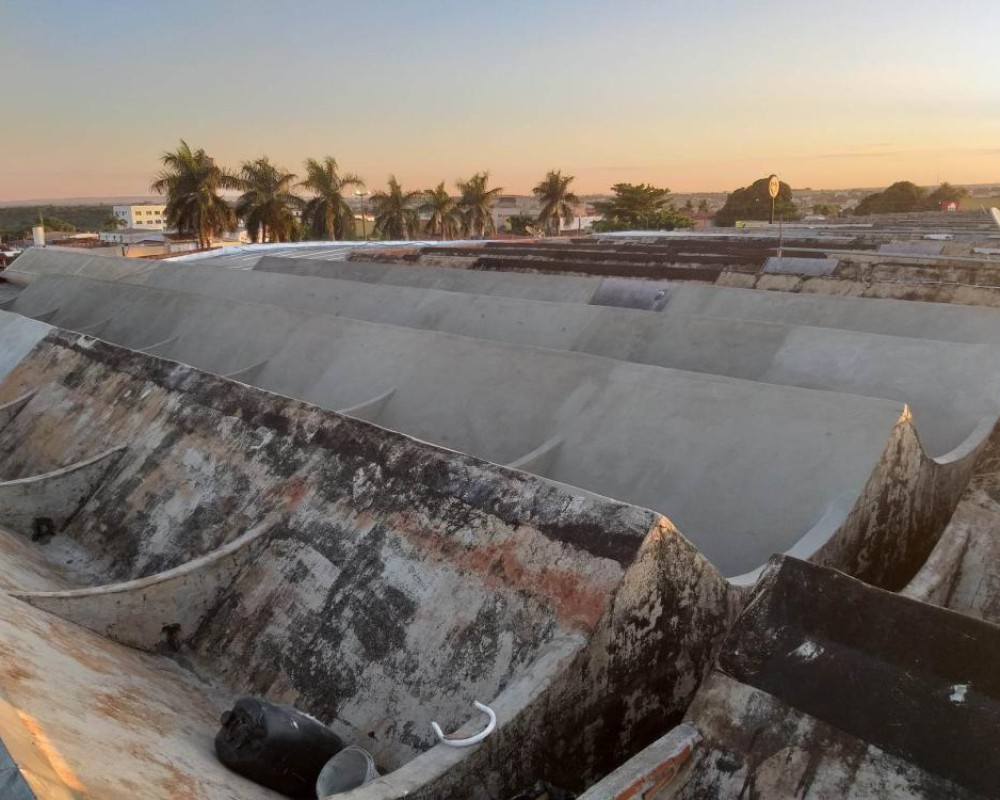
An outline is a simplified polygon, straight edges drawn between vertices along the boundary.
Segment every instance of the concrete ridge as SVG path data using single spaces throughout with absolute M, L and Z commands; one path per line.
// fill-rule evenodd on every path
M 84 505 L 127 449 L 125 446 L 118 446 L 88 458 L 46 473 L 0 482 L 0 526 L 33 538 L 50 536 L 61 530 Z
M 87 334 L 93 336 L 98 336 L 101 330 L 112 322 L 112 317 L 107 317 L 89 325 L 86 325 L 79 328 L 75 332 Z
M 47 323 L 54 319 L 61 309 L 57 307 L 48 311 L 32 315 L 31 318 L 38 322 Z
M 248 366 L 223 374 L 225 378 L 239 381 L 243 383 L 252 383 L 256 377 L 267 364 L 270 359 L 265 358 Z
M 136 348 L 134 349 L 149 355 L 163 355 L 157 351 L 161 351 L 176 343 L 180 337 L 175 335 L 146 346 Z
M 261 552 L 260 541 L 268 529 L 261 527 L 247 533 L 215 550 L 160 573 L 119 583 L 63 591 L 13 592 L 14 597 L 129 646 L 148 651 L 176 648 L 178 643 L 191 636 L 218 601 L 221 594 Z
M 551 466 L 551 462 L 564 440 L 560 434 L 548 439 L 536 448 L 506 465 L 513 469 L 519 469 L 531 472 L 545 472 Z
M 377 422 L 378 417 L 385 405 L 395 393 L 397 387 L 393 386 L 387 390 L 377 395 L 370 399 L 346 408 L 337 409 L 338 413 L 373 422 Z
M 30 390 L 19 397 L 11 401 L 0 406 L 0 431 L 19 413 L 35 394 L 34 390 Z

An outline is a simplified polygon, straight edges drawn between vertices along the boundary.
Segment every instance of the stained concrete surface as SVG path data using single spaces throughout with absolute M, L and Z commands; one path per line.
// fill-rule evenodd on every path
M 993 665 L 1000 642 L 1000 630 L 996 626 L 866 586 L 841 574 L 787 558 L 775 560 L 754 589 L 722 649 L 716 670 L 701 688 L 686 717 L 704 738 L 683 774 L 654 796 L 659 800 L 712 796 L 727 797 L 749 792 L 752 796 L 958 798 L 996 797 L 995 764 L 1000 753 L 996 729 L 1000 713 Z
M 974 671 L 988 666 L 989 658 L 961 650 L 985 646 L 996 639 L 991 625 L 971 620 L 955 623 L 953 613 L 935 610 L 926 603 L 896 598 L 820 568 L 801 565 L 814 578 L 792 580 L 782 596 L 775 595 L 776 571 L 771 568 L 751 591 L 749 601 L 716 670 L 698 692 L 688 714 L 688 725 L 697 728 L 696 745 L 682 764 L 671 762 L 671 780 L 648 787 L 658 798 L 703 796 L 707 792 L 723 796 L 748 791 L 774 795 L 794 793 L 812 797 L 860 797 L 886 793 L 917 797 L 977 797 L 976 761 L 970 754 L 993 745 L 996 737 L 985 737 L 964 748 L 962 731 L 944 748 L 925 747 L 929 742 L 906 743 L 925 718 L 938 716 L 943 707 L 950 723 L 975 727 L 977 716 L 993 714 L 991 680 Z M 594 528 L 562 527 L 557 539 L 583 547 L 591 556 L 612 557 L 620 569 L 613 605 L 606 608 L 591 628 L 557 629 L 549 639 L 532 633 L 535 660 L 516 668 L 511 682 L 493 701 L 502 719 L 498 735 L 473 753 L 441 753 L 437 747 L 393 763 L 391 753 L 404 753 L 395 731 L 389 733 L 392 749 L 382 753 L 384 763 L 399 765 L 389 776 L 358 796 L 366 800 L 404 796 L 419 798 L 504 796 L 502 792 L 544 773 L 577 789 L 623 761 L 644 743 L 655 742 L 679 717 L 716 653 L 731 612 L 741 598 L 662 517 L 652 516 L 643 536 L 637 530 L 638 550 L 618 538 L 594 537 Z M 279 446 L 286 434 L 271 415 L 276 413 L 288 422 L 291 401 L 276 398 L 267 402 L 269 413 L 262 416 L 258 390 L 231 384 L 224 407 L 241 409 L 238 422 L 214 423 L 204 404 L 215 378 L 191 370 L 144 356 L 128 355 L 90 339 L 56 332 L 48 335 L 0 388 L 0 403 L 22 398 L 32 386 L 42 387 L 23 404 L 6 406 L 17 411 L 0 434 L 0 450 L 10 478 L 44 472 L 44 466 L 79 459 L 101 439 L 132 431 L 134 439 L 150 442 L 163 432 L 163 446 L 154 451 L 160 470 L 154 481 L 148 467 L 127 465 L 109 479 L 85 509 L 96 516 L 92 523 L 85 514 L 67 528 L 65 536 L 89 555 L 101 550 L 93 546 L 98 540 L 124 548 L 103 566 L 107 576 L 117 569 L 136 575 L 136 565 L 145 557 L 146 568 L 169 569 L 172 561 L 155 556 L 156 551 L 202 552 L 208 560 L 180 560 L 176 566 L 206 576 L 221 542 L 238 543 L 238 525 L 232 524 L 233 507 L 227 507 L 220 516 L 205 506 L 205 495 L 183 496 L 166 487 L 191 484 L 185 475 L 208 484 L 221 474 L 212 467 L 221 451 L 199 464 L 199 459 L 213 450 L 204 434 L 210 429 L 224 431 L 224 439 L 240 443 L 240 458 L 246 458 L 248 442 L 241 426 L 246 423 L 277 433 L 262 461 L 251 455 L 252 465 L 239 473 L 249 484 L 224 486 L 224 495 L 233 498 L 250 491 L 258 498 L 273 481 L 287 455 L 302 445 L 299 437 L 291 451 Z M 948 457 L 937 462 L 925 456 L 907 408 L 898 416 L 864 485 L 835 517 L 830 510 L 844 504 L 844 496 L 834 501 L 809 535 L 824 533 L 819 549 L 811 556 L 817 563 L 837 567 L 876 584 L 898 588 L 945 605 L 969 601 L 969 586 L 988 583 L 989 574 L 976 573 L 971 562 L 979 558 L 990 559 L 988 520 L 995 510 L 986 502 L 993 490 L 998 436 L 988 414 Z M 258 529 L 263 547 L 259 570 L 237 565 L 236 590 L 219 596 L 234 604 L 234 612 L 204 606 L 196 614 L 222 628 L 242 630 L 247 619 L 257 619 L 265 609 L 303 608 L 309 599 L 293 590 L 291 601 L 268 586 L 269 569 L 289 588 L 301 580 L 301 558 L 290 572 L 286 556 L 330 537 L 311 529 L 307 536 L 276 537 L 273 528 Z M 444 505 L 429 500 L 438 486 L 439 467 L 423 469 L 417 477 L 394 466 L 401 456 L 371 459 L 371 448 L 364 446 L 364 461 L 380 464 L 379 481 L 389 474 L 388 494 L 371 506 L 366 499 L 379 482 L 363 476 L 359 495 L 358 473 L 354 471 L 350 496 L 341 492 L 335 517 L 360 502 L 379 519 L 386 519 L 384 502 L 399 486 L 394 475 L 407 474 L 420 499 L 418 527 L 437 528 Z M 845 679 L 850 686 L 839 693 L 851 700 L 850 692 L 858 685 L 876 697 L 861 704 L 890 706 L 887 718 L 903 722 L 897 727 L 829 699 L 828 693 L 811 693 L 808 677 L 817 662 L 825 671 L 824 686 Z M 217 671 L 231 652 L 203 647 L 214 635 L 208 632 L 207 639 L 182 635 L 183 652 L 209 668 L 217 685 L 232 688 L 232 676 Z M 321 698 L 299 682 L 304 674 L 294 660 L 281 662 L 281 676 L 267 691 L 285 694 L 290 680 L 299 702 L 314 710 Z M 549 436 L 518 460 L 548 470 L 562 456 L 564 443 L 559 436 Z M 305 517 L 298 513 L 282 525 L 299 530 L 321 507 L 328 517 L 331 498 L 326 493 L 316 506 L 311 494 L 342 481 L 327 471 L 323 482 L 305 488 L 311 511 Z M 89 389 L 91 405 L 112 409 L 99 419 L 98 438 L 93 439 L 95 418 L 89 416 L 81 423 L 91 429 L 90 438 L 65 418 L 90 408 L 81 401 Z M 31 602 L 43 602 L 37 588 L 46 582 L 45 563 L 29 559 L 22 571 L 35 588 L 21 595 Z M 126 498 L 141 498 L 150 516 L 168 515 L 174 534 L 149 537 L 150 521 L 136 513 L 141 506 Z M 461 497 L 474 507 L 496 509 L 496 501 L 477 495 L 501 476 L 519 476 L 500 470 Z M 344 421 L 353 434 L 337 437 L 336 453 L 358 455 L 358 438 L 365 423 Z M 676 755 L 653 748 L 628 763 L 656 771 Z M 903 703 L 879 690 L 898 676 L 912 676 L 912 686 Z M 874 638 L 858 623 L 869 615 L 894 621 L 888 634 Z M 360 404 L 377 417 L 397 395 L 395 388 L 378 394 Z M 847 328 L 870 325 L 875 305 L 847 312 Z M 81 606 L 60 608 L 60 612 L 100 628 L 99 616 Z M 182 507 L 191 510 L 209 536 L 188 538 Z M 533 529 L 546 530 L 545 522 L 538 528 L 538 512 L 547 515 L 550 507 L 537 496 L 530 503 Z M 146 607 L 136 591 L 134 609 L 118 619 L 129 626 L 129 616 L 160 608 L 152 598 Z M 52 565 L 72 552 L 64 539 L 52 539 Z M 268 672 L 273 655 L 258 652 L 242 660 Z M 569 572 L 590 574 L 590 558 L 571 555 Z M 168 388 L 174 407 L 165 415 L 152 409 L 165 409 L 155 392 Z M 152 545 L 137 561 L 129 543 L 133 536 Z M 438 464 L 475 464 L 475 460 L 451 452 Z M 533 550 L 519 560 L 520 567 L 552 558 Z M 307 581 L 321 583 L 325 580 L 317 562 L 310 562 Z M 238 367 L 238 373 L 254 375 L 268 364 L 258 361 Z M 972 601 L 987 616 L 990 600 L 977 590 Z M 269 622 L 265 630 L 289 630 L 289 616 Z M 412 590 L 384 573 L 376 579 L 410 594 Z M 943 653 L 956 663 L 942 671 L 931 663 Z M 500 529 L 490 529 L 489 541 L 493 544 L 513 520 L 506 516 Z M 183 343 L 168 330 L 164 342 L 164 352 Z M 903 641 L 928 630 L 932 635 L 909 648 Z M 450 505 L 447 526 L 462 525 L 455 513 L 461 506 Z M 579 493 L 572 504 L 607 502 Z M 293 425 L 296 430 L 314 430 L 316 424 L 299 419 Z M 508 495 L 505 483 L 500 495 L 525 498 L 525 484 Z M 411 528 L 412 519 L 401 525 L 398 519 L 389 522 L 390 531 Z M 819 596 L 839 599 L 830 609 L 814 601 Z M 53 312 L 53 320 L 73 309 L 43 308 L 40 313 Z M 16 558 L 38 552 L 5 546 Z M 407 567 L 393 560 L 392 575 L 406 575 Z M 964 335 L 984 335 L 973 319 Z M 154 463 L 139 449 L 135 464 Z M 872 651 L 877 649 L 893 644 L 892 657 Z M 859 338 L 858 350 L 868 357 L 864 336 Z M 663 318 L 677 296 L 672 287 Z M 74 593 L 61 591 L 61 602 L 71 602 Z M 413 686 L 405 681 L 391 692 L 407 691 Z M 594 697 L 593 686 L 602 686 L 608 694 Z M 379 692 L 394 685 L 392 677 L 380 684 Z M 123 516 L 115 516 L 114 508 L 133 508 Z M 946 699 L 937 691 L 944 683 L 950 691 Z M 430 564 L 424 552 L 420 557 L 425 572 Z M 501 582 L 518 580 L 507 570 Z M 962 636 L 966 638 L 948 645 L 948 636 Z M 787 584 L 791 572 L 786 567 L 780 574 Z M 614 785 L 632 787 L 640 784 L 628 780 Z M 899 621 L 899 608 L 904 609 L 909 621 Z M 328 642 L 330 628 L 315 641 Z M 371 705 L 384 701 L 384 696 L 371 696 Z M 848 628 L 836 628 L 836 619 L 848 622 Z M 922 661 L 918 671 L 906 658 Z M 551 765 L 573 764 L 568 772 Z M 522 474 L 516 479 L 530 483 L 535 480 Z M 920 656 L 932 641 L 930 657 Z M 454 553 L 440 549 L 447 562 Z M 609 520 L 603 517 L 597 528 L 604 529 Z M 392 708 L 407 708 L 394 698 Z M 601 800 L 621 794 L 594 795 Z M 104 320 L 91 322 L 103 331 Z M 524 522 L 514 526 L 523 536 Z M 845 376 L 857 371 L 845 365 Z M 394 435 L 381 430 L 376 438 Z M 387 565 L 383 543 L 380 558 Z M 767 634 L 780 627 L 781 636 Z M 503 594 L 502 586 L 487 589 Z M 429 574 L 439 576 L 437 564 Z M 469 629 L 482 630 L 481 621 Z M 590 726 L 585 737 L 576 734 Z M 197 631 L 198 623 L 184 623 Z M 548 483 L 548 492 L 560 491 Z M 939 324 L 943 315 L 932 313 Z M 119 637 L 121 628 L 108 633 Z M 258 596 L 263 585 L 266 597 Z
M 8 592 L 70 589 L 79 585 L 79 567 L 87 562 L 84 550 L 70 540 L 40 546 L 23 535 L 0 529 L 0 702 L 0 729 L 6 747 L 37 798 L 75 800 L 140 796 L 154 798 L 279 798 L 276 794 L 218 767 L 211 744 L 219 716 L 231 700 L 170 658 L 137 652 L 14 599 Z
M 251 800 L 282 797 L 220 767 L 215 758 L 211 739 L 230 697 L 214 691 L 170 659 L 136 652 L 0 593 L 0 723 L 4 744 L 36 795 L 47 800 L 69 800 L 137 797 Z
M 183 567 L 199 571 L 219 562 L 196 560 L 248 532 L 258 532 L 261 547 L 171 639 L 215 688 L 296 703 L 373 752 L 387 778 L 357 797 L 482 797 L 505 790 L 550 764 L 574 765 L 558 777 L 581 784 L 633 751 L 665 717 L 679 719 L 725 628 L 730 606 L 728 584 L 662 516 L 599 498 L 575 497 L 535 478 L 424 445 L 396 434 L 186 367 L 56 330 L 0 385 L 0 402 L 37 386 L 30 400 L 0 433 L 0 457 L 9 475 L 35 474 L 113 441 L 130 442 L 125 458 L 63 532 L 88 553 L 90 569 L 103 569 L 105 582 Z M 430 719 L 450 730 L 464 725 L 474 698 L 491 703 L 502 722 L 486 746 L 470 753 L 431 747 Z M 107 586 L 106 602 L 124 608 L 122 590 L 135 602 L 134 625 L 164 609 L 142 583 L 134 588 Z M 67 617 L 125 641 L 128 618 L 109 628 L 82 606 Z M 513 768 L 496 769 L 522 747 L 530 753 Z M 53 595 L 35 590 L 17 596 L 44 605 Z M 590 676 L 606 689 L 596 692 L 581 676 Z M 103 591 L 95 586 L 86 595 L 88 604 Z M 178 590 L 176 600 L 193 602 L 188 592 Z M 637 643 L 661 642 L 655 653 Z M 191 764 L 174 760 L 181 773 Z

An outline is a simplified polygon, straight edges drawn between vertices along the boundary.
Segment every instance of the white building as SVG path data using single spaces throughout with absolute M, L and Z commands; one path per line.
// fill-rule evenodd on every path
M 537 217 L 540 210 L 540 205 L 534 197 L 518 195 L 499 195 L 491 211 L 495 227 L 499 231 L 504 230 L 507 226 L 509 218 L 513 216 L 528 216 Z
M 132 205 L 113 205 L 113 214 L 124 223 L 123 228 L 147 231 L 163 231 L 166 225 L 165 216 L 165 205 L 159 204 L 144 203 Z

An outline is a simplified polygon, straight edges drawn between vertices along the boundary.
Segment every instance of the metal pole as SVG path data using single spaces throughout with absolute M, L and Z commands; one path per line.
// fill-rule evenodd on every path
M 361 199 L 362 220 L 363 230 L 363 234 L 365 242 L 367 242 L 368 238 L 366 226 L 366 201 L 363 195 Z
M 783 214 L 779 219 L 779 243 L 777 255 L 780 260 L 782 256 L 783 244 Z
M 769 224 L 773 225 L 774 221 L 775 203 L 775 198 L 773 197 L 771 198 L 772 202 L 770 216 Z

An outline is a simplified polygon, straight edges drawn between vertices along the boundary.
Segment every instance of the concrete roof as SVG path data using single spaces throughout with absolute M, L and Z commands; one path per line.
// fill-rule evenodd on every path
M 251 694 L 298 706 L 373 753 L 385 778 L 353 799 L 468 797 L 483 779 L 487 755 L 499 748 L 504 762 L 528 745 L 522 764 L 561 762 L 580 779 L 582 769 L 605 770 L 634 746 L 641 727 L 682 713 L 697 676 L 704 670 L 728 614 L 728 584 L 662 516 L 605 499 L 572 495 L 525 473 L 507 470 L 290 399 L 81 335 L 53 329 L 0 384 L 0 408 L 19 407 L 0 429 L 0 462 L 7 480 L 0 483 L 0 510 L 15 496 L 24 510 L 11 537 L 0 535 L 0 625 L 26 653 L 0 648 L 0 729 L 18 764 L 32 765 L 28 779 L 44 796 L 126 796 L 129 779 L 148 797 L 224 798 L 269 796 L 247 790 L 210 756 L 218 711 L 237 696 Z M 500 719 L 487 750 L 435 747 L 432 719 L 451 732 L 466 724 L 473 699 L 490 704 Z M 638 711 L 638 726 L 621 726 L 614 706 L 633 694 L 657 698 Z M 683 601 L 662 606 L 661 583 L 649 575 L 666 574 Z M 70 518 L 53 520 L 53 504 L 70 499 L 75 507 Z M 658 655 L 631 646 L 641 632 L 642 641 L 658 641 Z M 86 459 L 118 445 L 115 462 Z M 650 626 L 645 620 L 653 604 L 665 610 Z M 579 675 L 595 676 L 603 689 L 596 693 Z M 512 791 L 513 774 L 500 777 L 503 791 Z M 83 464 L 111 464 L 94 473 Z M 691 635 L 672 635 L 678 624 Z
M 194 274 L 188 266 L 166 264 L 140 278 L 146 285 L 305 310 L 512 343 L 585 352 L 633 362 L 730 376 L 771 383 L 883 397 L 909 403 L 924 444 L 932 454 L 941 455 L 959 445 L 984 417 L 1000 410 L 1000 357 L 989 342 L 1000 339 L 1000 310 L 983 309 L 978 326 L 966 325 L 965 338 L 983 337 L 984 343 L 968 344 L 896 335 L 895 330 L 915 330 L 912 315 L 935 316 L 933 304 L 912 304 L 895 326 L 891 317 L 880 321 L 894 336 L 854 330 L 687 314 L 673 299 L 690 287 L 670 285 L 663 314 L 603 306 L 551 302 L 258 272 L 233 272 L 202 266 Z M 875 313 L 855 313 L 861 325 L 876 318 Z M 869 300 L 860 312 L 874 311 Z
M 24 653 L 0 649 L 0 730 L 11 756 L 0 769 L 20 768 L 35 792 L 88 798 L 125 794 L 219 798 L 250 796 L 210 755 L 215 714 L 240 694 L 295 704 L 374 754 L 383 778 L 349 796 L 354 800 L 436 800 L 515 795 L 539 777 L 579 792 L 680 721 L 694 696 L 687 721 L 585 796 L 590 800 L 734 793 L 752 785 L 765 792 L 907 793 L 923 798 L 988 789 L 997 742 L 989 651 L 998 647 L 995 626 L 927 606 L 949 605 L 971 615 L 997 619 L 1000 427 L 997 423 L 996 311 L 711 287 L 328 262 L 317 278 L 205 266 L 145 264 L 26 253 L 12 277 L 29 285 L 0 316 L 0 341 L 10 349 L 0 374 L 0 622 Z M 460 751 L 435 744 L 429 720 L 472 733 L 472 699 L 490 704 L 498 726 L 482 745 Z M 778 548 L 795 556 L 727 582 L 705 555 L 732 574 Z M 943 723 L 943 744 L 923 732 L 927 719 Z
M 362 416 L 384 426 L 503 464 L 515 464 L 551 479 L 663 512 L 727 575 L 741 574 L 762 564 L 771 553 L 788 549 L 813 526 L 837 497 L 857 496 L 881 455 L 904 408 L 899 402 L 762 384 L 623 361 L 579 353 L 503 343 L 133 285 L 51 277 L 34 283 L 18 297 L 14 307 L 26 314 L 60 303 L 50 322 L 75 330 L 101 324 L 100 337 L 224 374 L 255 367 L 249 381 L 266 389 L 345 412 L 362 404 Z

